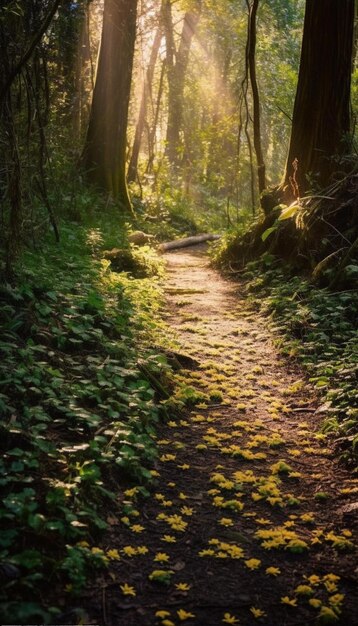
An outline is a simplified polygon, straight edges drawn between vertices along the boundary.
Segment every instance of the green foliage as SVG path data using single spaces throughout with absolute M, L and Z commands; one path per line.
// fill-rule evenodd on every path
M 108 510 L 118 511 L 118 496 L 122 485 L 132 480 L 144 484 L 151 478 L 150 469 L 157 454 L 154 440 L 156 423 L 165 412 L 162 402 L 170 396 L 171 374 L 165 359 L 153 346 L 157 335 L 155 316 L 160 306 L 160 292 L 155 279 L 134 280 L 130 275 L 110 272 L 107 262 L 100 260 L 99 250 L 107 243 L 102 229 L 63 224 L 61 246 L 45 245 L 42 254 L 26 252 L 16 285 L 4 284 L 0 287 L 1 349 L 3 356 L 0 365 L 0 442 L 1 449 L 0 476 L 3 498 L 0 510 L 0 560 L 6 567 L 0 598 L 7 619 L 18 622 L 35 620 L 47 623 L 52 620 L 47 603 L 40 594 L 45 580 L 68 582 L 68 592 L 79 593 L 90 571 L 107 564 L 105 555 L 79 544 L 85 540 L 92 542 L 105 529 Z M 141 251 L 143 264 L 147 252 Z
M 279 334 L 278 344 L 283 353 L 292 358 L 296 358 L 305 366 L 311 382 L 324 402 L 324 412 L 326 416 L 323 425 L 323 431 L 334 434 L 340 440 L 343 456 L 350 461 L 357 455 L 357 426 L 358 422 L 357 401 L 358 334 L 356 325 L 358 306 L 358 294 L 354 291 L 332 293 L 328 290 L 316 288 L 301 276 L 291 276 L 288 270 L 277 266 L 277 260 L 269 255 L 264 255 L 260 261 L 248 264 L 246 274 L 248 282 L 246 288 L 251 297 L 253 305 L 271 318 L 273 327 Z
M 177 181 L 171 185 L 168 180 L 169 176 L 168 172 L 163 171 L 158 182 L 158 188 L 154 192 L 149 184 L 144 184 L 142 190 L 145 198 L 141 201 L 138 197 L 134 197 L 134 203 L 136 214 L 136 227 L 148 233 L 155 235 L 157 241 L 168 241 L 180 237 L 184 237 L 206 232 L 221 232 L 228 227 L 228 216 L 227 199 L 221 199 L 212 195 L 211 191 L 203 185 L 197 186 L 195 193 L 195 197 L 191 194 L 186 194 L 181 187 L 181 181 Z M 236 210 L 233 204 L 230 204 L 229 209 L 231 215 L 236 217 Z M 133 194 L 138 194 L 138 190 L 133 184 L 132 189 Z

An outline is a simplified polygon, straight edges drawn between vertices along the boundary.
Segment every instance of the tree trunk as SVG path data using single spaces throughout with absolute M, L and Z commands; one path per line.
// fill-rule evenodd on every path
M 136 28 L 137 0 L 105 0 L 101 45 L 89 124 L 82 159 L 89 180 L 108 192 L 119 201 L 126 211 L 133 212 L 127 189 L 125 172 L 127 128 Z
M 163 92 L 164 88 L 164 81 L 166 70 L 166 61 L 164 60 L 162 64 L 158 89 L 154 112 L 154 116 L 153 123 L 151 128 L 148 127 L 148 161 L 146 169 L 146 174 L 151 174 L 153 171 L 153 166 L 155 157 L 155 153 L 156 135 L 158 124 Z
M 354 15 L 354 0 L 306 0 L 306 9 L 299 76 L 293 115 L 291 138 L 286 169 L 282 186 L 285 190 L 285 195 L 287 202 L 302 195 L 313 186 L 325 187 L 330 183 L 333 173 L 341 168 L 337 160 L 344 153 L 346 146 L 344 140 L 350 131 L 350 93 Z
M 175 48 L 171 8 L 171 0 L 164 0 L 163 9 L 163 19 L 167 50 L 168 87 L 169 87 L 168 100 L 168 118 L 166 142 L 166 154 L 171 165 L 177 165 L 180 159 L 180 131 L 182 127 L 183 119 L 183 101 L 185 81 L 185 77 L 189 61 L 189 57 L 192 40 L 198 23 L 200 18 L 201 4 L 201 0 L 197 1 L 197 10 L 185 13 L 179 48 L 176 54 Z
M 76 137 L 81 138 L 81 132 L 85 126 L 88 115 L 88 110 L 90 102 L 88 100 L 86 87 L 90 84 L 93 90 L 94 86 L 92 79 L 92 69 L 90 37 L 89 10 L 89 0 L 83 7 L 81 23 L 79 27 L 79 35 L 77 43 L 77 56 L 75 66 L 75 94 L 72 112 L 72 117 L 73 129 Z
M 253 123 L 254 145 L 257 163 L 258 184 L 260 195 L 266 187 L 265 165 L 263 157 L 261 142 L 261 131 L 260 108 L 259 94 L 256 73 L 256 62 L 255 58 L 256 46 L 256 18 L 259 0 L 252 0 L 251 4 L 247 1 L 249 11 L 248 24 L 248 36 L 247 51 L 249 72 L 253 101 Z
M 152 91 L 152 85 L 155 67 L 162 39 L 162 26 L 160 25 L 156 32 L 152 48 L 143 88 L 139 113 L 131 157 L 128 169 L 127 180 L 129 183 L 135 181 L 137 177 L 137 169 L 142 137 L 145 125 L 148 101 L 149 98 Z

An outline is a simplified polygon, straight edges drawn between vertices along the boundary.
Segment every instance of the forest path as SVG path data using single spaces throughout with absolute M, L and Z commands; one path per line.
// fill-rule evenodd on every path
M 142 501 L 135 488 L 125 493 L 128 518 L 111 528 L 107 548 L 118 549 L 120 560 L 113 560 L 104 584 L 101 611 L 96 610 L 97 601 L 93 598 L 94 617 L 106 626 L 217 626 L 225 624 L 280 626 L 304 626 L 315 623 L 320 614 L 322 623 L 334 623 L 340 614 L 339 623 L 349 626 L 358 625 L 356 560 L 351 549 L 353 520 L 343 512 L 347 503 L 357 500 L 357 482 L 338 465 L 318 430 L 321 417 L 314 412 L 318 405 L 312 389 L 298 368 L 279 357 L 265 319 L 249 309 L 240 285 L 224 280 L 209 264 L 200 247 L 166 255 L 168 266 L 166 285 L 168 337 L 177 339 L 179 351 L 189 355 L 199 363 L 197 368 L 180 371 L 178 376 L 187 387 L 183 393 L 189 397 L 203 391 L 210 398 L 198 404 L 179 421 L 174 419 L 161 427 L 158 439 L 160 457 L 156 467 L 157 483 L 150 497 Z

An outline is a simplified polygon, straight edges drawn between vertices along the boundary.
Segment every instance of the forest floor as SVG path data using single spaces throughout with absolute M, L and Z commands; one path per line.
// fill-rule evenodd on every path
M 179 352 L 192 356 L 192 368 L 179 371 L 178 376 L 187 386 L 210 395 L 210 402 L 201 402 L 181 416 L 162 425 L 158 434 L 159 458 L 154 471 L 156 482 L 148 498 L 142 499 L 136 487 L 125 492 L 124 505 L 129 513 L 121 519 L 111 519 L 103 548 L 111 551 L 112 559 L 107 571 L 88 591 L 84 601 L 90 622 L 107 626 L 217 626 L 224 624 L 287 626 L 337 622 L 349 626 L 358 625 L 357 564 L 353 547 L 356 519 L 352 510 L 357 501 L 358 481 L 339 464 L 319 428 L 323 418 L 319 410 L 319 400 L 297 365 L 284 359 L 275 347 L 275 337 L 266 319 L 250 309 L 239 283 L 228 282 L 210 267 L 203 246 L 167 255 L 166 301 L 168 342 L 175 336 Z

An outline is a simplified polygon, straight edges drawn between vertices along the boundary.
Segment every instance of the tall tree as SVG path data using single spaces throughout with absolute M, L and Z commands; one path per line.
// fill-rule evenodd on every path
M 293 114 L 291 138 L 283 186 L 288 200 L 303 194 L 313 182 L 323 187 L 329 183 L 332 175 L 339 167 L 335 159 L 344 153 L 346 147 L 344 141 L 350 131 L 350 100 L 354 15 L 354 0 L 306 0 L 306 8 L 299 75 Z
M 256 17 L 259 4 L 259 0 L 247 0 L 248 14 L 248 29 L 246 54 L 252 92 L 253 108 L 253 132 L 254 146 L 256 155 L 259 191 L 261 193 L 266 187 L 266 183 L 265 166 L 261 142 L 261 128 L 260 105 L 259 92 L 256 73 L 256 60 L 255 56 L 256 48 Z
M 126 183 L 126 149 L 128 116 L 136 30 L 137 0 L 105 0 L 104 9 L 102 35 L 97 72 L 87 135 L 83 152 L 82 163 L 86 170 L 88 178 L 116 198 L 126 211 L 133 211 Z
M 128 168 L 128 173 L 127 178 L 128 182 L 132 182 L 136 180 L 137 176 L 138 161 L 143 133 L 145 125 L 147 109 L 152 91 L 152 85 L 155 68 L 163 34 L 162 31 L 162 25 L 159 24 L 154 37 L 149 61 L 144 82 L 135 134 L 130 162 Z
M 183 102 L 186 71 L 188 67 L 190 50 L 193 37 L 200 18 L 201 6 L 201 0 L 195 0 L 193 9 L 185 13 L 179 46 L 177 52 L 175 46 L 172 16 L 172 0 L 164 0 L 163 5 L 163 20 L 166 43 L 166 54 L 168 78 L 168 118 L 166 144 L 166 153 L 170 163 L 176 165 L 179 160 L 180 134 L 183 118 Z

